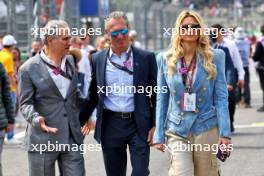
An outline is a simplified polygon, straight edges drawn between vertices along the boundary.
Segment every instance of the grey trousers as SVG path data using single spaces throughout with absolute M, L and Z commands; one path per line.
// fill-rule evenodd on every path
M 61 173 L 60 174 L 64 176 L 85 176 L 85 171 L 84 160 L 83 155 L 79 152 L 81 151 L 69 151 L 67 152 L 46 152 L 41 154 L 38 152 L 28 152 L 29 170 L 29 176 L 55 176 L 55 163 L 57 160 L 59 168 L 59 169 Z
M 3 145 L 5 137 L 5 130 L 0 130 L 0 176 L 3 176 L 2 167 L 2 157 Z

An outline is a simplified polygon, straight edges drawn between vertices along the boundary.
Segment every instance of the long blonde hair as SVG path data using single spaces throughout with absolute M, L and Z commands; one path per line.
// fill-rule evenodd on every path
M 176 70 L 176 61 L 184 56 L 184 50 L 182 45 L 181 38 L 179 30 L 182 22 L 186 17 L 192 17 L 200 24 L 201 28 L 200 35 L 198 41 L 198 45 L 196 51 L 196 53 L 201 55 L 203 57 L 204 63 L 203 61 L 203 66 L 206 71 L 208 74 L 208 79 L 213 78 L 216 76 L 216 67 L 213 63 L 213 52 L 211 47 L 210 44 L 208 35 L 205 34 L 204 30 L 206 26 L 205 25 L 203 21 L 203 20 L 199 14 L 193 11 L 185 11 L 181 12 L 177 19 L 175 23 L 175 27 L 172 35 L 170 47 L 166 54 L 166 60 L 168 67 L 168 74 L 171 75 L 175 74 Z

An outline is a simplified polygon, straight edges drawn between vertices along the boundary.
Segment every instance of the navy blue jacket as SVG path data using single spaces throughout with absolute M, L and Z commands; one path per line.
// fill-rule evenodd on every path
M 225 66 L 226 80 L 228 85 L 234 85 L 236 84 L 235 69 L 230 53 L 228 48 L 223 46 L 218 45 L 218 46 L 214 48 L 217 48 L 223 50 L 225 54 Z

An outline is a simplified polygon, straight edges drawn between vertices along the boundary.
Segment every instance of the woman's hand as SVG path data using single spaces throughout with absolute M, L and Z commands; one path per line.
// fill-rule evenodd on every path
M 152 145 L 153 147 L 163 152 L 165 152 L 166 147 L 165 144 L 161 143 L 157 143 L 157 144 Z
M 227 156 L 229 157 L 231 153 L 232 150 L 233 152 L 233 145 L 231 141 L 231 139 L 222 137 L 219 137 L 218 146 L 219 144 L 220 149 L 222 152 L 226 152 Z

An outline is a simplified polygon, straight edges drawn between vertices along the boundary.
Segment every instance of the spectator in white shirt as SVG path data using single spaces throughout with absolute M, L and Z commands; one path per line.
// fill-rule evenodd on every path
M 218 44 L 228 48 L 229 51 L 231 56 L 232 61 L 236 70 L 238 76 L 236 81 L 239 88 L 243 88 L 244 86 L 244 79 L 245 71 L 244 73 L 243 63 L 237 47 L 234 41 L 231 40 L 226 37 L 224 37 L 225 33 L 224 34 L 225 29 L 222 25 L 218 24 L 216 24 L 212 25 L 212 27 L 217 33 L 217 42 Z M 236 85 L 233 85 L 233 91 L 230 91 L 228 96 L 229 108 L 231 126 L 231 130 L 232 132 L 234 131 L 234 127 L 233 123 L 234 121 L 234 117 L 236 106 L 236 94 L 237 88 L 236 90 Z
M 85 74 L 85 83 L 87 83 L 87 90 L 88 91 L 84 92 L 84 96 L 87 96 L 88 92 L 89 84 L 90 86 L 91 76 L 91 71 L 90 62 L 88 58 L 88 54 L 83 48 L 82 50 L 81 47 L 83 43 L 83 41 L 78 37 L 72 37 L 70 41 L 71 46 L 70 49 L 75 48 L 81 49 L 81 54 L 81 59 L 79 63 L 78 64 L 78 71 Z
M 84 79 L 82 87 L 82 98 L 86 98 L 88 94 L 88 90 L 90 85 L 91 79 L 91 70 L 90 61 L 88 58 L 89 53 L 87 51 L 85 48 L 81 48 L 83 44 L 83 40 L 80 39 L 82 38 L 76 37 L 72 37 L 70 41 L 71 47 L 70 46 L 70 51 L 72 51 L 74 49 L 80 49 L 81 53 L 81 58 L 78 62 L 78 71 L 80 74 L 84 74 Z M 89 121 L 88 126 L 89 124 L 89 129 L 93 129 L 95 127 L 95 123 L 96 119 L 95 114 L 96 111 L 95 110 Z M 81 111 L 83 111 L 83 107 L 81 103 L 80 105 Z M 90 51 L 90 52 L 94 50 L 94 49 Z
M 224 38 L 224 34 L 220 32 L 218 32 L 217 41 L 217 43 L 224 46 L 228 48 L 234 65 L 238 73 L 238 85 L 239 87 L 243 87 L 244 83 L 244 77 L 245 73 L 243 67 L 243 63 L 241 57 L 239 53 L 239 51 L 234 41 L 231 40 L 225 37 Z M 219 31 L 223 31 L 224 27 L 218 24 L 214 24 L 216 25 L 212 25 L 212 28 L 216 28 Z
M 95 49 L 95 47 L 91 45 L 91 40 L 90 36 L 87 35 L 85 38 L 82 38 L 82 49 L 85 50 L 89 55 L 90 51 L 91 51 Z

